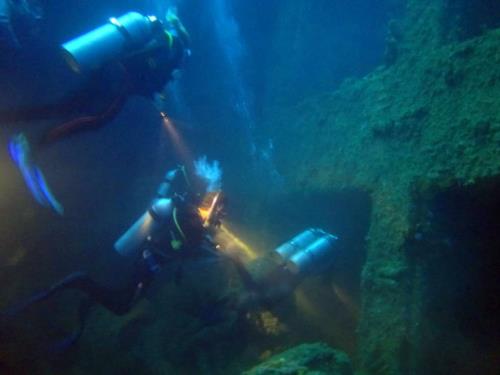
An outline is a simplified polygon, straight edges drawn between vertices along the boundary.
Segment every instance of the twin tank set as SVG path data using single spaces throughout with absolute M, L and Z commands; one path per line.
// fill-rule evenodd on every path
M 289 270 L 292 274 L 299 275 L 313 274 L 321 272 L 332 266 L 336 255 L 338 237 L 317 228 L 309 228 L 278 247 L 273 252 L 278 255 L 282 266 Z

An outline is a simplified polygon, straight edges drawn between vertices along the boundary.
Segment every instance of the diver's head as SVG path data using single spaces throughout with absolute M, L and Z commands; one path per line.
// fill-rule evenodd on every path
M 178 17 L 177 12 L 177 7 L 170 7 L 167 12 L 165 18 L 166 30 L 171 33 L 180 40 L 185 50 L 189 52 L 189 47 L 191 43 L 190 35 L 185 27 Z

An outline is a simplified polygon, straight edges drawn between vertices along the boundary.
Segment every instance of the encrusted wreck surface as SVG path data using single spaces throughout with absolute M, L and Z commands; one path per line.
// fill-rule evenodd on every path
M 314 343 L 312 344 L 304 344 L 297 346 L 275 355 L 261 364 L 242 374 L 247 375 L 290 375 L 295 374 L 314 375 L 352 375 L 353 373 L 350 361 L 347 355 L 340 351 L 335 350 L 323 343 Z
M 388 63 L 362 79 L 345 81 L 337 91 L 319 96 L 311 96 L 294 106 L 269 106 L 267 121 L 261 132 L 273 139 L 278 170 L 295 191 L 327 191 L 358 190 L 368 193 L 372 200 L 371 223 L 366 241 L 367 257 L 362 276 L 362 314 L 358 334 L 359 348 L 358 352 L 359 368 L 372 374 L 399 374 L 421 368 L 416 363 L 425 339 L 419 327 L 426 319 L 422 312 L 423 299 L 419 269 L 424 261 L 410 255 L 410 249 L 421 236 L 418 230 L 422 208 L 437 194 L 453 188 L 480 185 L 487 181 L 499 181 L 500 169 L 500 29 L 486 31 L 481 35 L 461 40 L 452 38 L 454 27 L 445 28 L 442 21 L 448 9 L 446 1 L 409 1 L 404 19 L 394 29 L 400 28 L 405 31 L 396 36 Z

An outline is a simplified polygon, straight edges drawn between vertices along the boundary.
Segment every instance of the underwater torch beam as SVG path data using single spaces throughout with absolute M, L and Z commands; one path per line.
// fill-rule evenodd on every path
M 179 155 L 179 157 L 185 165 L 190 165 L 194 159 L 191 154 L 191 153 L 182 138 L 180 134 L 170 119 L 165 112 L 160 112 L 164 126 L 171 139 L 177 154 Z
M 217 232 L 216 237 L 216 242 L 220 244 L 220 251 L 227 254 L 229 257 L 238 259 L 244 262 L 252 261 L 258 258 L 257 252 L 246 243 L 238 236 L 234 233 L 224 224 L 222 224 Z

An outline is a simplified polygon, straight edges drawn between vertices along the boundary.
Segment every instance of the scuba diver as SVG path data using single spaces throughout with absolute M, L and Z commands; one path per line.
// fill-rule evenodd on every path
M 135 271 L 122 288 L 112 288 L 98 283 L 85 272 L 74 272 L 45 290 L 16 305 L 0 315 L 5 319 L 12 319 L 30 307 L 70 289 L 83 292 L 86 296 L 81 302 L 78 310 L 79 326 L 73 333 L 52 347 L 51 351 L 56 354 L 70 348 L 82 335 L 87 318 L 92 308 L 99 305 L 117 315 L 127 314 L 145 295 L 152 283 L 162 271 L 173 270 L 174 281 L 181 277 L 182 266 L 190 259 L 200 259 L 227 260 L 234 265 L 242 281 L 243 290 L 235 299 L 223 298 L 217 301 L 217 307 L 235 312 L 244 317 L 248 312 L 263 306 L 271 308 L 290 295 L 294 289 L 305 277 L 322 272 L 332 265 L 338 252 L 337 237 L 316 228 L 307 229 L 275 249 L 265 254 L 252 266 L 247 265 L 220 236 L 223 232 L 221 222 L 225 214 L 220 182 L 221 173 L 217 163 L 210 164 L 203 158 L 195 163 L 195 174 L 189 178 L 185 168 L 181 166 L 167 172 L 150 206 L 114 244 L 114 251 L 133 262 Z
M 164 180 L 158 188 L 156 196 L 147 210 L 114 244 L 115 252 L 134 261 L 134 273 L 124 287 L 114 288 L 99 284 L 85 272 L 74 272 L 53 285 L 1 314 L 4 318 L 16 316 L 34 304 L 44 301 L 65 290 L 74 289 L 82 292 L 88 297 L 81 301 L 78 311 L 80 324 L 76 331 L 52 348 L 57 352 L 65 350 L 78 340 L 83 331 L 88 314 L 93 306 L 100 305 L 117 315 L 123 315 L 129 312 L 144 295 L 147 289 L 164 266 L 178 260 L 200 257 L 218 257 L 212 238 L 213 232 L 218 225 L 223 214 L 223 200 L 220 190 L 209 190 L 218 187 L 219 183 L 214 184 L 214 175 L 203 174 L 208 171 L 197 168 L 194 178 L 189 178 L 184 167 L 180 166 L 167 172 Z M 197 193 L 202 185 L 206 190 L 204 194 Z M 218 163 L 211 164 L 211 170 L 218 169 Z
M 340 251 L 338 244 L 338 237 L 319 228 L 308 228 L 271 251 L 267 252 L 248 264 L 243 261 L 226 249 L 220 251 L 233 262 L 245 288 L 233 306 L 244 313 L 264 307 L 271 309 L 282 303 L 284 299 L 288 298 L 300 283 L 309 276 L 320 275 L 332 267 Z
M 305 277 L 323 272 L 333 264 L 339 252 L 337 237 L 317 228 L 312 228 L 305 230 L 280 246 L 248 264 L 238 256 L 222 237 L 225 233 L 221 222 L 225 215 L 225 202 L 221 190 L 221 172 L 217 162 L 208 163 L 204 157 L 194 163 L 194 175 L 186 173 L 186 169 L 180 166 L 167 172 L 150 206 L 114 244 L 114 249 L 119 255 L 134 261 L 134 273 L 122 288 L 112 288 L 98 283 L 85 272 L 72 273 L 47 289 L 3 312 L 0 317 L 13 318 L 35 304 L 46 300 L 66 290 L 77 290 L 86 294 L 78 309 L 79 325 L 75 331 L 50 349 L 57 354 L 70 348 L 81 336 L 92 307 L 101 306 L 117 315 L 127 314 L 145 295 L 148 289 L 161 272 L 171 270 L 175 281 L 182 276 L 179 271 L 188 259 L 228 260 L 234 266 L 242 281 L 242 288 L 237 298 L 229 299 L 225 296 L 216 302 L 217 309 L 233 311 L 242 316 L 261 307 L 271 308 L 281 303 Z
M 119 113 L 130 96 L 135 95 L 151 98 L 157 93 L 161 93 L 165 86 L 182 66 L 189 55 L 189 34 L 173 10 L 169 10 L 163 22 L 154 16 L 144 16 L 136 12 L 129 12 L 117 18 L 110 18 L 108 23 L 61 45 L 62 56 L 73 73 L 79 79 L 85 82 L 83 86 L 68 95 L 57 103 L 0 112 L 0 121 L 7 123 L 23 122 L 79 114 L 76 118 L 55 126 L 49 123 L 49 128 L 38 126 L 14 136 L 9 143 L 9 150 L 11 157 L 21 172 L 26 183 L 32 194 L 39 204 L 51 208 L 62 216 L 63 208 L 51 192 L 36 161 L 36 154 L 42 147 L 79 132 L 97 129 L 111 120 Z

